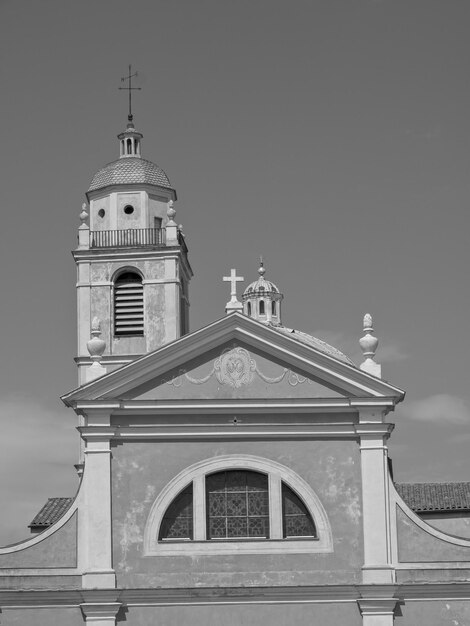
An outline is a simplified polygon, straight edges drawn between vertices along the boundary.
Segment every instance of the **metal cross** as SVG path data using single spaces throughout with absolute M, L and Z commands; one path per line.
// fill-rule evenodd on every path
M 132 72 L 131 65 L 129 65 L 129 72 L 128 76 L 121 78 L 121 82 L 128 81 L 128 86 L 124 87 L 119 87 L 118 90 L 128 90 L 129 104 L 129 109 L 128 120 L 130 123 L 133 119 L 132 110 L 132 100 L 131 96 L 132 90 L 142 90 L 138 87 L 132 87 L 132 78 L 138 76 L 137 70 L 133 75 Z
M 236 303 L 237 299 L 237 288 L 236 283 L 244 280 L 244 278 L 236 275 L 236 269 L 230 269 L 230 276 L 224 276 L 223 281 L 231 283 L 231 301 Z

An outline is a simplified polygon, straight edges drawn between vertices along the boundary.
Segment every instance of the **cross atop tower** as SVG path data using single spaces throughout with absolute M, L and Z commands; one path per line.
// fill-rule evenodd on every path
M 243 307 L 242 303 L 238 301 L 237 296 L 237 282 L 243 281 L 245 277 L 237 276 L 236 273 L 236 269 L 230 269 L 230 276 L 224 276 L 222 281 L 231 283 L 231 298 L 229 302 L 228 301 L 225 308 L 226 314 L 234 311 L 243 311 Z
M 132 90 L 141 90 L 141 87 L 132 87 L 132 78 L 137 77 L 139 73 L 136 71 L 133 75 L 132 72 L 131 65 L 129 65 L 129 72 L 127 76 L 121 78 L 121 82 L 128 81 L 128 85 L 125 87 L 119 87 L 118 90 L 128 90 L 129 106 L 128 121 L 131 122 L 133 121 L 132 106 Z

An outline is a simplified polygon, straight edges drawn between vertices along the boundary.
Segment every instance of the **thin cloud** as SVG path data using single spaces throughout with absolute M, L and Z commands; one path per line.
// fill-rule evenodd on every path
M 419 421 L 444 424 L 466 424 L 470 423 L 470 410 L 466 401 L 459 397 L 448 394 L 437 394 L 420 400 L 406 404 L 402 408 L 402 413 L 410 419 Z

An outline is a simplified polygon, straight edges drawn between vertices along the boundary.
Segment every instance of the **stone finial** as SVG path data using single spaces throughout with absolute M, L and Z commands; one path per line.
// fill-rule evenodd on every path
M 87 343 L 87 348 L 89 352 L 91 359 L 98 362 L 100 361 L 106 347 L 105 341 L 100 338 L 101 332 L 101 327 L 100 320 L 95 316 L 92 321 L 91 328 L 91 339 Z
M 106 347 L 106 342 L 100 338 L 101 332 L 101 327 L 100 320 L 96 317 L 94 317 L 91 326 L 91 338 L 87 343 L 87 348 L 93 364 L 86 370 L 86 381 L 88 382 L 106 374 L 106 368 L 101 365 L 100 361 Z
M 89 216 L 88 212 L 87 211 L 87 207 L 86 203 L 83 203 L 82 206 L 82 210 L 79 217 L 80 217 L 81 223 L 82 221 L 81 227 L 84 226 L 86 227 L 86 222 Z
M 82 203 L 82 210 L 79 217 L 80 217 L 81 223 L 78 229 L 78 249 L 89 249 L 90 245 L 90 231 L 88 223 L 87 223 L 89 215 L 87 211 L 87 207 L 86 203 Z
M 262 256 L 260 256 L 260 266 L 258 270 L 259 275 L 262 277 L 266 272 L 265 268 L 264 267 L 264 261 Z
M 167 224 L 167 225 L 176 226 L 176 223 L 174 222 L 174 218 L 176 214 L 176 210 L 174 208 L 173 204 L 173 200 L 170 200 L 168 203 L 167 213 L 168 219 L 169 220 Z
M 227 303 L 225 309 L 226 314 L 236 311 L 243 312 L 243 304 L 238 300 L 237 295 L 237 282 L 243 281 L 244 278 L 236 275 L 236 269 L 231 269 L 230 276 L 224 276 L 222 281 L 231 283 L 231 299 Z
M 364 355 L 365 359 L 360 365 L 360 369 L 379 378 L 381 377 L 381 365 L 375 362 L 375 355 L 379 342 L 377 337 L 373 336 L 374 331 L 372 323 L 372 316 L 368 313 L 364 315 L 363 322 L 363 329 L 364 335 L 360 338 L 359 343 Z

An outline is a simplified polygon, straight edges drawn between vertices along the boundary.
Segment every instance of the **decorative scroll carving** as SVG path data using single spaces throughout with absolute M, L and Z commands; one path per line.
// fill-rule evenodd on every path
M 247 350 L 238 347 L 223 352 L 219 358 L 214 362 L 214 367 L 218 381 L 222 384 L 227 384 L 233 387 L 238 388 L 243 385 L 247 385 L 251 383 L 253 379 L 253 373 L 256 369 L 256 363 Z
M 294 387 L 300 384 L 306 383 L 313 384 L 312 380 L 293 371 L 284 367 L 279 375 L 272 377 L 268 376 L 261 371 L 255 361 L 246 349 L 239 347 L 235 347 L 226 350 L 215 360 L 212 369 L 204 376 L 200 378 L 192 377 L 185 368 L 180 368 L 177 374 L 173 375 L 170 379 L 164 379 L 162 382 L 173 386 L 179 389 L 185 380 L 192 384 L 200 385 L 209 381 L 211 377 L 215 374 L 219 383 L 237 388 L 242 386 L 251 384 L 254 378 L 254 372 L 265 382 L 269 384 L 274 384 L 279 383 L 285 379 L 289 385 Z

